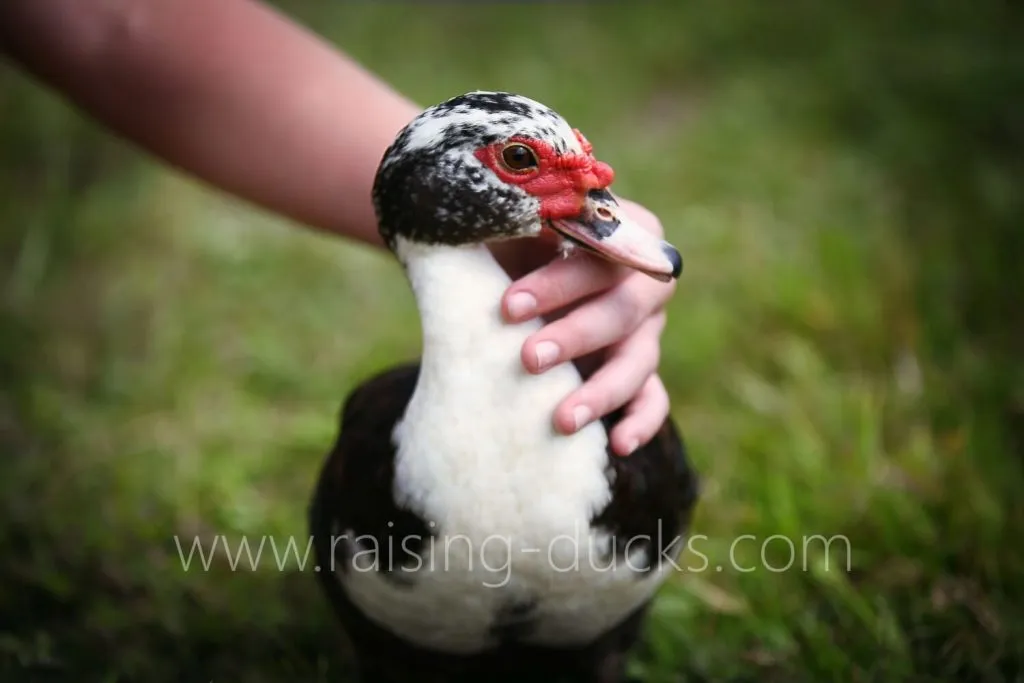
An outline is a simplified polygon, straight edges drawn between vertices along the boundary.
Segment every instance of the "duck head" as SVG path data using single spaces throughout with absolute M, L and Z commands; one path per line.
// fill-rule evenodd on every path
M 399 240 L 431 245 L 462 246 L 523 237 L 534 237 L 549 229 L 562 237 L 566 247 L 577 247 L 664 281 L 679 277 L 683 259 L 674 247 L 654 236 L 627 217 L 608 189 L 615 177 L 612 168 L 594 157 L 591 144 L 558 113 L 531 99 L 510 93 L 478 91 L 460 95 L 425 110 L 403 129 L 385 153 L 375 179 L 373 197 L 382 237 L 393 251 Z

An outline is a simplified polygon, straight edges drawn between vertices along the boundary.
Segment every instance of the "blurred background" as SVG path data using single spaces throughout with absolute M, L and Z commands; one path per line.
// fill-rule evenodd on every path
M 515 90 L 551 105 L 580 128 L 617 172 L 616 190 L 656 211 L 687 261 L 664 338 L 662 373 L 706 488 L 694 529 L 711 570 L 681 574 L 661 595 L 634 672 L 646 681 L 1020 681 L 1024 661 L 1024 319 L 1021 312 L 1024 197 L 1024 32 L 1019 9 L 1003 2 L 658 3 L 335 3 L 282 1 L 278 4 L 424 105 L 476 88 Z M 389 255 L 305 231 L 212 191 L 133 151 L 7 65 L 0 68 L 0 445 L 0 678 L 13 681 L 344 681 L 348 660 L 311 573 L 263 559 L 256 571 L 223 555 L 184 570 L 175 537 L 187 556 L 192 538 L 304 538 L 308 493 L 335 432 L 339 404 L 357 380 L 419 352 L 418 319 L 407 285 Z M 844 542 L 801 543 L 816 535 Z

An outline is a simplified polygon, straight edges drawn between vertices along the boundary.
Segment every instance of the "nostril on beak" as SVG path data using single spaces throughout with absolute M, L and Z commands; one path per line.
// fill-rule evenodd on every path
M 670 262 L 672 266 L 672 278 L 678 278 L 682 271 L 683 267 L 683 262 L 681 254 L 677 249 L 667 242 L 662 242 L 662 249 L 663 253 Z

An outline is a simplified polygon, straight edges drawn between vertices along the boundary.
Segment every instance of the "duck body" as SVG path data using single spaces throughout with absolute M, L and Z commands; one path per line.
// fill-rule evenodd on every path
M 468 189 L 457 205 L 431 206 L 422 197 L 449 197 L 460 188 L 454 173 L 428 195 L 414 184 L 448 166 L 436 149 L 487 148 L 489 137 L 454 144 L 450 138 L 469 126 L 479 138 L 482 121 L 511 121 L 507 128 L 529 131 L 531 121 L 552 129 L 543 139 L 564 142 L 564 155 L 581 154 L 590 145 L 536 102 L 501 93 L 474 93 L 448 102 L 447 117 L 427 114 L 409 127 L 390 150 L 392 170 L 408 159 L 433 158 L 431 169 L 407 170 L 388 186 L 389 155 L 383 161 L 376 194 L 384 236 L 405 269 L 420 311 L 424 350 L 420 362 L 391 369 L 360 384 L 344 403 L 338 437 L 323 467 L 310 508 L 310 523 L 321 583 L 354 646 L 364 678 L 369 681 L 512 681 L 540 675 L 545 681 L 616 682 L 622 678 L 628 652 L 638 638 L 646 607 L 655 591 L 673 571 L 697 498 L 697 481 L 674 423 L 667 421 L 655 438 L 626 458 L 611 454 L 608 432 L 620 415 L 613 414 L 566 437 L 555 433 L 551 418 L 558 402 L 583 382 L 578 370 L 568 362 L 535 376 L 526 372 L 519 361 L 522 344 L 541 324 L 538 320 L 513 325 L 502 322 L 498 302 L 511 281 L 486 246 L 489 236 L 530 220 L 493 214 L 493 204 L 529 214 L 483 170 L 467 169 Z M 397 186 L 406 200 L 395 201 L 406 227 L 389 234 L 385 203 Z M 477 228 L 471 234 L 452 217 L 459 212 Z M 475 214 L 462 207 L 486 206 Z M 506 130 L 498 144 L 509 144 Z

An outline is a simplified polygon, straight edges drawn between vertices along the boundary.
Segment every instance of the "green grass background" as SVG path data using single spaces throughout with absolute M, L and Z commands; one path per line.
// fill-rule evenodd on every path
M 662 372 L 706 487 L 694 530 L 710 569 L 682 574 L 661 593 L 634 671 L 646 681 L 1024 681 L 1024 502 L 1024 384 L 1021 257 L 1024 208 L 1024 52 L 1020 12 L 1001 2 L 814 3 L 785 3 L 278 3 L 424 105 L 476 88 L 516 90 L 554 106 L 584 132 L 617 171 L 616 190 L 656 210 L 687 263 L 665 332 Z M 348 657 L 309 571 L 231 568 L 221 555 L 207 571 L 182 569 L 173 537 L 303 537 L 307 496 L 334 433 L 339 404 L 359 379 L 419 351 L 417 310 L 391 257 L 306 231 L 231 200 L 143 156 L 101 130 L 11 68 L 0 70 L 0 445 L 0 678 L 13 681 L 345 681 Z M 772 534 L 795 539 L 796 561 L 786 572 L 765 569 L 758 548 Z M 790 561 L 785 543 L 774 541 L 764 556 L 773 568 Z M 848 537 L 848 559 L 843 544 L 800 546 L 809 535 Z M 730 544 L 743 533 L 755 536 L 729 560 Z

